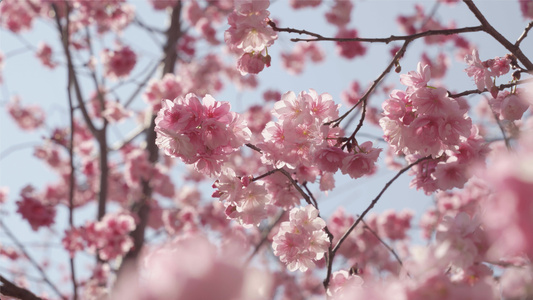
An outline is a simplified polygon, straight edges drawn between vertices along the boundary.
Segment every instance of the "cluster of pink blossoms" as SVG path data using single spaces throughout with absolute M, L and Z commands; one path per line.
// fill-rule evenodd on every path
M 411 228 L 411 220 L 414 214 L 410 211 L 406 210 L 399 212 L 388 210 L 379 215 L 370 213 L 365 219 L 365 226 L 357 226 L 347 237 L 338 250 L 338 254 L 343 256 L 351 265 L 356 265 L 362 273 L 372 272 L 371 270 L 376 267 L 382 270 L 387 270 L 393 272 L 397 272 L 400 268 L 398 262 L 391 258 L 390 253 L 370 230 L 374 231 L 380 238 L 389 240 L 391 244 L 395 242 L 404 242 L 408 240 L 408 232 Z M 343 235 L 355 221 L 355 217 L 346 213 L 343 208 L 338 208 L 331 216 L 327 222 L 328 229 L 334 237 L 333 244 L 336 244 Z
M 52 51 L 51 47 L 47 44 L 45 43 L 41 43 L 38 48 L 36 55 L 43 65 L 51 69 L 53 69 L 57 66 L 57 62 L 52 61 Z
M 283 66 L 287 69 L 289 73 L 294 74 L 298 74 L 302 73 L 305 65 L 306 58 L 309 58 L 312 62 L 316 63 L 321 62 L 325 59 L 325 54 L 323 50 L 319 47 L 317 43 L 297 43 L 293 49 L 290 53 L 282 53 L 281 55 Z
M 0 19 L 0 26 L 6 28 L 11 31 L 15 33 L 25 30 L 30 30 L 32 26 L 33 19 L 38 16 L 40 4 L 35 1 L 5 1 L 0 7 L 0 14 L 3 16 Z
M 268 23 L 269 21 L 268 17 L 270 13 L 267 10 L 270 4 L 270 0 L 240 0 L 235 2 L 235 9 L 228 17 L 228 22 L 230 27 L 225 33 L 225 40 L 230 49 L 240 55 L 237 68 L 243 76 L 248 73 L 256 74 L 263 70 L 265 66 L 270 66 L 270 57 L 267 52 L 267 47 L 272 45 L 277 38 L 277 34 Z
M 127 46 L 122 46 L 115 50 L 104 49 L 101 54 L 102 63 L 104 67 L 104 72 L 105 76 L 113 79 L 122 78 L 128 76 L 133 69 L 136 63 L 136 54 Z
M 495 116 L 501 120 L 515 121 L 521 119 L 523 115 L 530 106 L 530 103 L 526 102 L 527 96 L 522 89 L 516 89 L 516 91 L 511 93 L 507 91 L 499 92 L 497 96 L 488 100 L 493 113 L 495 114 Z
M 527 130 L 524 134 L 512 155 L 494 155 L 492 162 L 487 168 L 479 171 L 487 182 L 487 186 L 491 188 L 494 193 L 493 197 L 489 197 L 484 203 L 485 212 L 482 216 L 484 221 L 485 227 L 492 242 L 492 257 L 508 257 L 526 254 L 529 258 L 533 257 L 533 240 L 531 234 L 531 228 L 533 228 L 533 220 L 531 216 L 533 205 L 531 198 L 533 191 L 533 160 L 531 156 L 533 145 L 532 130 Z
M 162 246 L 146 249 L 140 259 L 143 263 L 136 269 L 130 269 L 120 278 L 108 299 L 155 300 L 171 299 L 176 300 L 207 299 L 262 300 L 274 298 L 275 288 L 271 273 L 245 266 L 242 258 L 247 256 L 236 240 L 223 241 L 223 246 L 219 249 L 205 236 L 197 232 L 183 235 Z
M 431 76 L 429 66 L 419 63 L 417 71 L 412 71 L 407 74 L 401 75 L 401 82 L 408 87 L 406 91 L 394 90 L 383 104 L 384 116 L 378 121 L 384 131 L 384 138 L 395 151 L 407 155 L 408 162 L 413 162 L 422 157 L 429 156 L 433 159 L 417 165 L 410 172 L 418 174 L 411 185 L 422 188 L 427 194 L 439 189 L 444 190 L 456 187 L 463 187 L 464 183 L 468 180 L 467 167 L 485 154 L 486 150 L 476 127 L 472 125 L 472 120 L 467 116 L 468 106 L 464 100 L 449 97 L 445 88 L 427 86 Z
M 99 222 L 89 222 L 83 227 L 66 230 L 62 243 L 66 250 L 73 256 L 76 251 L 79 251 L 87 248 L 94 252 L 98 251 L 99 257 L 103 260 L 110 260 L 122 255 L 129 251 L 133 245 L 132 239 L 128 234 L 136 228 L 134 217 L 126 214 L 115 213 L 105 215 Z
M 231 169 L 227 169 L 212 186 L 217 189 L 213 194 L 213 197 L 220 198 L 220 201 L 224 201 L 225 208 L 225 213 L 228 218 L 235 219 L 243 226 L 253 225 L 257 225 L 268 216 L 268 209 L 271 198 L 265 187 L 264 183 L 260 181 L 251 181 L 250 177 L 246 176 L 239 179 Z
M 282 222 L 277 233 L 273 239 L 272 246 L 274 251 L 274 255 L 279 256 L 281 261 L 287 264 L 288 270 L 292 271 L 299 270 L 304 272 L 315 267 L 314 261 L 322 259 L 330 243 L 328 236 L 323 229 L 326 225 L 326 222 L 318 216 L 319 212 L 315 207 L 310 204 L 305 207 L 296 207 L 291 210 L 288 222 Z
M 30 105 L 23 108 L 20 104 L 21 101 L 19 96 L 14 96 L 11 100 L 7 105 L 7 109 L 9 113 L 13 119 L 21 129 L 26 130 L 34 130 L 40 127 L 44 124 L 45 117 L 45 113 L 42 108 L 36 105 Z
M 23 198 L 16 203 L 18 207 L 17 212 L 21 214 L 22 218 L 27 220 L 34 231 L 38 230 L 41 227 L 50 227 L 54 222 L 56 211 L 55 207 L 53 205 L 40 197 L 38 197 L 34 191 L 33 187 L 27 186 L 21 191 L 20 196 Z
M 338 127 L 333 128 L 323 124 L 338 118 L 338 106 L 329 94 L 319 94 L 312 89 L 308 92 L 302 92 L 296 96 L 292 91 L 284 94 L 281 100 L 275 103 L 272 114 L 278 118 L 278 122 L 269 122 L 263 131 L 264 142 L 258 145 L 264 152 L 263 162 L 280 168 L 285 166 L 290 169 L 295 170 L 297 180 L 314 182 L 319 174 L 323 178 L 333 179 L 326 174 L 334 173 L 340 169 L 343 174 L 348 174 L 353 178 L 358 178 L 364 175 L 371 174 L 375 169 L 375 165 L 381 149 L 372 148 L 372 142 L 367 142 L 357 145 L 348 151 L 342 150 L 338 145 L 338 139 L 342 133 Z
M 230 112 L 230 103 L 216 101 L 211 95 L 206 95 L 201 102 L 197 96 L 191 93 L 184 97 L 179 97 L 173 100 L 163 100 L 162 108 L 158 113 L 155 121 L 157 134 L 156 145 L 168 155 L 181 158 L 186 164 L 195 164 L 196 170 L 208 175 L 220 174 L 222 165 L 228 156 L 249 140 L 251 133 L 242 117 L 234 112 Z
M 465 69 L 468 76 L 473 78 L 479 91 L 483 91 L 486 87 L 489 91 L 494 85 L 494 78 L 501 76 L 508 73 L 510 69 L 510 64 L 511 60 L 506 57 L 498 57 L 484 61 L 481 61 L 477 49 L 472 50 L 472 55 L 465 55 L 465 62 L 470 66 Z

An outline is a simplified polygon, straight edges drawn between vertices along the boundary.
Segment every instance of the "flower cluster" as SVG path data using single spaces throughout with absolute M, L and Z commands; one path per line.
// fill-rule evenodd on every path
M 245 226 L 250 225 L 258 225 L 261 221 L 267 217 L 267 209 L 271 198 L 263 183 L 259 181 L 251 181 L 249 177 L 238 178 L 231 169 L 227 169 L 212 186 L 217 189 L 213 194 L 213 197 L 218 198 L 223 201 L 226 208 L 225 213 L 229 218 L 238 220 L 240 224 Z
M 25 30 L 30 30 L 32 27 L 33 19 L 38 15 L 38 11 L 36 10 L 34 5 L 32 5 L 31 1 L 5 1 L 0 7 L 0 14 L 3 16 L 0 20 L 0 26 L 6 28 L 14 33 L 18 33 Z
M 373 172 L 375 163 L 381 150 L 372 147 L 372 142 L 367 142 L 350 148 L 347 152 L 338 147 L 337 143 L 341 130 L 323 124 L 338 118 L 338 107 L 329 94 L 318 94 L 314 89 L 307 92 L 302 92 L 296 96 L 292 91 L 283 95 L 281 100 L 275 103 L 273 113 L 278 118 L 278 122 L 269 122 L 263 131 L 264 142 L 258 145 L 264 152 L 263 161 L 279 168 L 285 166 L 296 171 L 296 179 L 304 181 L 315 181 L 318 174 L 334 173 L 341 168 L 342 174 L 348 174 L 354 179 Z
M 406 91 L 394 90 L 383 104 L 384 116 L 380 119 L 379 123 L 384 131 L 384 138 L 395 151 L 407 155 L 407 161 L 412 162 L 428 155 L 433 159 L 416 166 L 410 171 L 417 174 L 417 178 L 413 181 L 412 185 L 424 189 L 427 194 L 439 189 L 445 190 L 455 187 L 462 187 L 468 179 L 467 168 L 473 161 L 483 157 L 486 151 L 476 127 L 472 125 L 472 120 L 467 116 L 468 106 L 464 100 L 449 97 L 445 88 L 427 86 L 431 76 L 429 66 L 419 63 L 417 71 L 412 71 L 407 74 L 401 75 L 401 82 L 408 87 Z
M 177 238 L 161 246 L 147 249 L 141 258 L 142 263 L 138 270 L 132 270 L 123 276 L 113 289 L 110 299 L 130 299 L 134 300 L 165 299 L 185 300 L 196 299 L 221 299 L 252 300 L 273 299 L 275 290 L 271 273 L 248 267 L 242 262 L 245 255 L 242 248 L 237 247 L 233 239 L 227 248 L 219 249 L 205 236 L 199 233 L 191 233 Z
M 321 62 L 325 59 L 325 54 L 323 50 L 319 47 L 317 43 L 297 43 L 290 53 L 282 53 L 281 55 L 283 66 L 287 69 L 289 73 L 294 74 L 299 74 L 303 72 L 305 64 L 306 59 L 309 58 L 312 62 L 316 63 Z
M 36 54 L 37 58 L 40 60 L 43 65 L 51 69 L 53 69 L 57 66 L 57 62 L 52 61 L 52 49 L 49 45 L 45 43 L 41 43 L 38 48 Z
M 104 66 L 104 72 L 105 76 L 113 79 L 122 78 L 128 76 L 133 69 L 136 63 L 137 58 L 135 53 L 127 46 L 123 46 L 116 50 L 104 49 L 101 54 L 102 63 Z
M 45 114 L 41 107 L 35 105 L 31 105 L 24 107 L 20 106 L 20 98 L 15 95 L 7 105 L 7 109 L 9 113 L 13 119 L 21 129 L 26 130 L 34 130 L 40 127 L 44 124 Z
M 281 222 L 278 233 L 273 238 L 272 246 L 275 255 L 280 257 L 280 260 L 287 265 L 288 270 L 292 271 L 299 270 L 303 272 L 313 268 L 315 265 L 314 261 L 322 259 L 329 246 L 330 242 L 327 235 L 323 229 L 326 225 L 325 221 L 318 216 L 319 212 L 316 208 L 309 204 L 305 207 L 298 207 L 294 208 L 290 211 L 289 222 Z
M 518 88 L 515 92 L 511 93 L 507 91 L 499 92 L 497 97 L 489 99 L 489 103 L 493 113 L 501 120 L 507 120 L 511 121 L 520 120 L 530 105 L 526 100 L 527 95 L 525 95 L 523 91 Z
M 103 260 L 110 260 L 122 255 L 129 251 L 133 245 L 132 239 L 128 234 L 136 228 L 134 217 L 126 214 L 115 213 L 105 215 L 99 222 L 89 222 L 83 227 L 66 230 L 62 243 L 65 248 L 69 252 L 71 256 L 77 251 L 87 248 L 93 251 L 98 251 L 99 257 Z
M 27 220 L 34 231 L 38 230 L 41 227 L 50 227 L 54 223 L 54 219 L 56 214 L 56 210 L 54 206 L 39 198 L 34 192 L 33 187 L 27 186 L 21 191 L 20 196 L 23 198 L 16 203 L 18 207 L 17 212 L 21 214 L 22 218 Z
M 493 163 L 488 166 L 490 171 L 484 169 L 480 170 L 489 187 L 493 190 L 494 195 L 485 201 L 483 219 L 485 226 L 493 245 L 492 253 L 497 257 L 507 257 L 524 254 L 533 258 L 533 241 L 531 237 L 531 229 L 533 225 L 533 221 L 530 216 L 533 209 L 533 203 L 530 196 L 533 191 L 533 161 L 531 154 L 533 147 L 533 140 L 530 132 L 525 132 L 518 145 L 514 155 L 495 155 Z
M 230 27 L 225 33 L 225 40 L 230 49 L 241 56 L 238 62 L 238 68 L 242 75 L 249 73 L 256 74 L 263 70 L 264 66 L 270 66 L 270 57 L 267 52 L 267 47 L 272 45 L 277 38 L 277 34 L 268 23 L 269 21 L 268 17 L 270 13 L 267 10 L 270 4 L 270 0 L 243 0 L 241 1 L 236 1 L 234 10 L 228 17 L 228 22 Z
M 388 270 L 394 272 L 398 271 L 399 267 L 398 263 L 392 259 L 390 253 L 376 237 L 377 236 L 383 239 L 387 239 L 393 242 L 405 242 L 408 238 L 408 232 L 411 228 L 412 212 L 406 210 L 399 212 L 390 210 L 378 215 L 370 213 L 364 220 L 364 226 L 357 226 L 347 237 L 339 248 L 337 253 L 345 258 L 352 264 L 357 264 L 362 273 L 370 272 L 374 267 L 378 267 L 383 270 Z M 346 214 L 343 208 L 338 208 L 328 220 L 327 225 L 329 230 L 334 237 L 333 244 L 337 243 L 346 231 L 355 221 L 354 216 Z M 372 230 L 376 235 L 369 231 Z
M 201 103 L 197 96 L 191 93 L 183 97 L 179 97 L 173 100 L 163 100 L 162 107 L 155 119 L 157 136 L 156 143 L 167 155 L 181 158 L 186 164 L 195 164 L 196 170 L 209 175 L 219 174 L 223 163 L 229 154 L 233 153 L 249 139 L 251 133 L 242 117 L 236 113 L 230 112 L 230 103 L 217 101 L 211 96 L 206 94 Z
M 494 84 L 494 78 L 501 76 L 509 72 L 511 60 L 507 57 L 498 57 L 484 61 L 481 61 L 477 49 L 472 50 L 472 55 L 465 55 L 465 62 L 470 66 L 465 69 L 468 76 L 473 78 L 479 91 L 483 91 L 486 87 L 490 91 Z

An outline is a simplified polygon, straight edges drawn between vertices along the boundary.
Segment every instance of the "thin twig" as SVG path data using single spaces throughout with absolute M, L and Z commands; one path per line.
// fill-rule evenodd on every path
M 4 223 L 0 218 L 0 227 L 2 227 L 4 231 L 7 235 L 15 244 L 28 260 L 40 273 L 44 281 L 61 299 L 67 299 L 51 281 L 43 269 L 29 254 L 26 250 L 24 246 Z
M 475 26 L 473 27 L 468 27 L 453 29 L 434 30 L 430 30 L 410 35 L 398 36 L 392 35 L 386 38 L 347 38 L 325 37 L 321 36 L 311 39 L 291 38 L 291 42 L 299 42 L 303 41 L 307 42 L 324 41 L 347 42 L 358 42 L 379 43 L 383 43 L 388 44 L 394 41 L 410 41 L 418 39 L 423 37 L 437 35 L 452 35 L 462 33 L 474 32 L 483 31 L 483 26 Z M 292 28 L 291 31 L 283 30 L 278 31 L 296 32 L 302 34 L 310 34 L 304 30 L 302 33 L 293 30 Z M 311 36 L 317 36 L 316 34 Z
M 388 249 L 398 262 L 401 267 L 403 268 L 403 262 L 393 248 L 389 245 L 381 238 L 380 239 L 379 235 L 365 222 L 363 218 L 361 222 L 362 222 L 364 226 L 364 228 L 374 235 L 381 243 L 382 244 Z M 406 274 L 410 277 L 409 273 Z
M 74 109 L 71 89 L 72 81 L 67 79 L 67 91 L 69 108 L 70 126 L 70 142 L 68 145 L 69 160 L 70 170 L 69 178 L 68 209 L 68 218 L 69 224 L 71 231 L 74 227 L 73 215 L 74 209 L 74 199 L 75 179 L 74 152 L 74 140 L 75 132 L 74 113 Z M 75 300 L 78 298 L 77 287 L 76 273 L 75 268 L 74 256 L 71 256 L 69 260 L 71 275 L 71 282 L 73 290 L 73 299 Z M 66 18 L 69 18 L 68 13 Z
M 256 181 L 271 175 L 276 172 L 280 171 L 280 169 L 274 169 L 272 170 L 271 170 L 259 176 L 255 177 L 252 180 L 251 178 L 252 183 L 254 181 Z
M 314 207 L 318 210 L 318 204 L 315 198 L 312 193 L 307 186 L 307 182 L 305 182 L 302 184 L 307 193 L 310 197 L 310 198 L 312 201 Z
M 533 21 L 531 21 L 526 27 L 524 31 L 521 35 L 517 40 L 514 45 L 517 47 L 519 47 L 521 42 L 525 39 L 528 33 L 533 27 Z
M 131 207 L 131 211 L 138 216 L 139 220 L 135 230 L 130 233 L 134 245 L 130 251 L 125 255 L 119 270 L 119 276 L 124 269 L 123 267 L 129 262 L 137 263 L 137 259 L 145 242 L 145 231 L 148 221 L 150 210 L 149 202 L 152 197 L 152 188 L 150 183 L 150 179 L 142 179 L 141 183 L 142 191 L 139 197 Z M 168 73 L 174 73 L 177 57 L 176 45 L 181 36 L 181 16 L 182 2 L 178 1 L 170 14 L 170 24 L 166 33 L 166 43 L 163 49 L 165 55 L 161 77 Z M 155 120 L 156 116 L 152 114 L 147 125 L 146 146 L 145 150 L 148 155 L 148 161 L 153 166 L 158 161 L 159 155 L 159 150 L 155 143 L 156 138 L 155 127 Z
M 80 86 L 75 72 L 69 47 L 68 31 L 63 28 L 60 21 L 59 16 L 59 12 L 56 4 L 52 4 L 52 7 L 55 13 L 55 17 L 57 28 L 60 34 L 64 52 L 67 60 L 69 79 L 73 81 L 76 97 L 78 101 L 79 107 L 81 109 L 82 115 L 87 126 L 93 135 L 97 137 L 98 130 L 93 123 L 84 102 Z
M 383 79 L 392 69 L 394 65 L 398 64 L 399 60 L 405 52 L 411 40 L 406 40 L 400 49 L 395 55 L 389 64 L 386 68 L 381 74 L 373 83 L 370 87 L 354 106 L 344 114 L 340 117 L 336 119 L 324 124 L 326 125 L 335 124 L 332 126 L 336 127 L 339 126 L 340 122 L 347 116 L 361 103 L 367 99 L 377 86 Z
M 498 116 L 494 110 L 493 111 L 491 104 L 490 106 L 489 100 L 486 96 L 485 98 L 486 100 L 492 113 L 495 120 L 501 132 L 507 149 L 510 150 L 511 148 L 510 142 L 504 129 L 501 122 L 500 121 Z
M 507 88 L 510 88 L 515 86 L 529 83 L 533 83 L 533 78 L 527 78 L 529 79 L 525 79 L 513 82 L 506 84 L 501 84 L 498 86 L 496 86 L 499 91 L 501 91 Z M 460 93 L 454 94 L 449 93 L 448 97 L 455 98 L 473 94 L 481 94 L 486 92 L 490 92 L 489 90 L 485 88 L 485 89 L 481 91 L 477 89 L 473 90 L 468 90 Z
M 147 74 L 141 81 L 140 83 L 137 83 L 137 87 L 127 99 L 124 103 L 123 107 L 127 108 L 133 101 L 144 87 L 148 84 L 149 80 L 155 73 L 161 64 L 163 60 L 163 58 L 156 63 L 154 65 Z M 113 90 L 117 87 L 113 87 L 113 88 L 109 90 Z M 145 73 L 144 72 L 144 71 L 140 73 L 141 74 Z
M 412 167 L 421 162 L 427 160 L 431 158 L 431 156 L 427 156 L 419 159 L 400 170 L 392 179 L 388 181 L 378 195 L 374 198 L 370 204 L 363 212 L 360 216 L 348 229 L 339 240 L 333 248 L 329 253 L 329 260 L 327 264 L 327 273 L 326 278 L 324 281 L 324 285 L 327 290 L 331 276 L 333 259 L 336 253 L 342 244 L 361 221 L 366 215 L 377 203 L 381 197 L 384 193 L 397 178 L 408 170 Z
M 4 159 L 5 158 L 14 152 L 19 150 L 31 147 L 34 147 L 40 144 L 39 142 L 25 142 L 19 144 L 13 145 L 1 152 L 0 153 L 0 160 Z
M 267 241 L 268 237 L 268 236 L 273 228 L 280 222 L 283 217 L 285 213 L 286 212 L 282 210 L 279 214 L 277 218 L 265 229 L 264 229 L 262 233 L 262 237 L 260 241 L 255 247 L 253 251 L 246 261 L 244 265 L 248 265 L 252 259 L 259 251 L 263 244 Z
M 296 180 L 294 180 L 289 172 L 284 169 L 279 169 L 280 172 L 288 178 L 290 182 L 302 196 L 307 203 L 312 205 L 312 203 L 309 196 L 306 194 L 298 184 Z

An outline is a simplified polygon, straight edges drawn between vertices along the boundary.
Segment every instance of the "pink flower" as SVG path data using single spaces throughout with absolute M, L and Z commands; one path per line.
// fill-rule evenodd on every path
M 465 69 L 466 72 L 469 77 L 473 77 L 474 80 L 479 91 L 483 91 L 486 87 L 489 91 L 493 85 L 493 81 L 491 76 L 492 74 L 488 69 L 486 65 L 481 62 L 479 56 L 478 52 L 475 48 L 471 55 L 465 55 L 465 62 L 470 66 Z
M 3 187 L 0 187 L 0 204 L 2 204 L 6 202 L 7 201 L 7 197 L 9 190 L 9 188 L 5 186 L 1 186 Z
M 511 61 L 509 58 L 505 57 L 495 57 L 497 58 L 487 60 L 486 63 L 490 69 L 493 76 L 499 77 L 500 76 L 507 74 L 510 70 L 510 65 Z
M 125 109 L 123 105 L 119 102 L 113 101 L 108 101 L 107 100 L 105 109 L 102 113 L 102 116 L 108 120 L 108 122 L 113 123 L 117 123 L 122 121 L 126 118 L 130 117 L 133 113 L 130 111 Z
M 386 237 L 392 240 L 401 240 L 407 238 L 407 232 L 411 227 L 410 223 L 413 216 L 413 211 L 405 210 L 399 213 L 397 213 L 392 210 L 387 210 L 377 217 L 377 226 L 380 236 Z
M 41 227 L 49 227 L 55 222 L 54 220 L 56 213 L 55 207 L 46 203 L 44 200 L 38 199 L 33 190 L 32 186 L 27 186 L 22 190 L 20 196 L 23 198 L 16 203 L 18 207 L 17 212 L 21 214 L 22 218 L 27 220 L 34 231 L 37 231 Z
M 266 10 L 270 4 L 268 0 L 261 1 L 241 1 L 237 2 L 234 12 L 228 16 L 228 22 L 230 27 L 225 33 L 225 40 L 230 48 L 234 48 L 246 53 L 256 52 L 260 53 L 267 47 L 273 44 L 274 40 L 277 39 L 277 34 L 267 23 L 269 12 Z
M 276 102 L 280 100 L 281 98 L 281 94 L 279 91 L 273 90 L 268 90 L 263 93 L 263 97 L 265 101 L 272 101 Z
M 483 219 L 485 228 L 492 243 L 491 253 L 493 257 L 521 255 L 525 254 L 529 257 L 533 257 L 533 240 L 531 234 L 531 228 L 533 228 L 533 220 L 531 216 L 533 205 L 531 198 L 533 191 L 533 162 L 531 156 L 531 149 L 524 144 L 525 140 L 521 140 L 517 150 L 509 153 L 502 153 L 494 157 L 492 164 L 479 170 L 487 181 L 489 186 L 493 191 L 493 195 L 484 202 L 484 209 Z
M 351 1 L 336 0 L 334 5 L 332 6 L 330 11 L 326 12 L 325 16 L 328 23 L 338 26 L 340 28 L 342 28 L 349 24 L 350 20 L 350 16 L 352 11 L 353 5 Z
M 420 61 L 417 66 L 417 71 L 411 71 L 407 73 L 409 74 L 404 74 L 400 75 L 400 79 L 401 83 L 409 87 L 417 89 L 419 88 L 426 87 L 428 82 L 431 78 L 431 71 L 429 65 L 423 65 Z
M 350 153 L 346 155 L 342 162 L 341 170 L 342 174 L 349 174 L 351 178 L 356 179 L 366 175 L 372 174 L 375 170 L 376 167 L 375 164 L 382 149 L 372 148 L 372 142 L 369 141 L 355 147 L 355 153 Z
M 512 121 L 521 119 L 525 111 L 529 108 L 529 104 L 517 93 L 513 93 L 505 97 L 501 103 L 500 113 L 500 117 L 503 119 Z
M 237 68 L 243 76 L 249 73 L 252 74 L 257 74 L 263 70 L 265 66 L 270 66 L 270 56 L 264 56 L 260 53 L 255 55 L 251 53 L 244 53 L 238 61 Z
M 364 280 L 360 276 L 352 274 L 344 270 L 340 270 L 333 273 L 332 272 L 330 284 L 327 291 L 327 295 L 333 299 L 346 299 L 349 297 L 347 292 L 352 290 L 355 286 L 356 287 L 362 288 Z
M 326 233 L 322 230 L 326 224 L 322 219 L 318 217 L 318 212 L 311 204 L 304 208 L 293 208 L 290 213 L 289 221 L 281 223 L 278 233 L 274 236 L 272 245 L 275 255 L 280 257 L 280 260 L 286 264 L 289 271 L 299 270 L 303 272 L 314 267 L 315 265 L 314 261 L 322 258 L 327 250 L 330 243 Z
M 156 143 L 168 155 L 180 158 L 188 164 L 195 164 L 196 169 L 207 174 L 219 174 L 225 157 L 235 152 L 244 142 L 249 140 L 251 133 L 244 120 L 236 114 L 231 112 L 229 103 L 216 101 L 212 96 L 206 94 L 201 103 L 196 95 L 190 93 L 185 98 L 179 97 L 173 100 L 163 100 L 163 105 L 156 118 L 156 129 L 157 134 Z
M 123 255 L 130 250 L 133 245 L 132 239 L 128 234 L 136 228 L 135 221 L 132 216 L 126 214 L 116 213 L 112 213 L 110 214 L 106 214 L 100 221 L 88 223 L 84 227 L 80 228 L 83 239 L 89 249 L 93 251 L 98 250 L 99 256 L 102 260 L 110 260 Z
M 343 159 L 349 155 L 337 147 L 328 147 L 326 148 L 321 148 L 315 152 L 314 161 L 317 165 L 317 167 L 324 171 L 333 173 L 337 171 L 343 164 Z
M 502 295 L 505 299 L 527 299 L 533 297 L 533 271 L 530 265 L 523 267 L 513 267 L 507 268 L 501 277 L 500 280 Z
M 348 59 L 351 59 L 357 56 L 363 56 L 366 52 L 366 48 L 361 42 L 353 41 L 348 41 L 344 42 L 338 41 L 336 42 L 338 54 Z M 357 30 L 353 29 L 350 30 L 343 27 L 339 29 L 339 30 L 335 37 L 338 38 L 358 38 Z M 346 1 L 339 1 L 342 2 L 348 2 Z
M 101 54 L 102 63 L 104 66 L 104 72 L 105 76 L 113 79 L 122 78 L 128 76 L 133 69 L 136 63 L 136 54 L 127 46 L 122 46 L 118 49 L 112 51 L 108 49 L 104 49 Z
M 53 69 L 57 66 L 56 62 L 52 61 L 52 51 L 51 47 L 47 44 L 43 43 L 41 43 L 38 48 L 36 55 L 43 65 L 51 69 Z
M 7 105 L 7 109 L 9 113 L 14 120 L 21 129 L 31 131 L 39 128 L 44 124 L 45 114 L 43 110 L 39 106 L 35 105 L 31 105 L 26 107 L 21 107 L 20 102 L 20 98 L 15 95 Z
M 447 70 L 450 64 L 450 61 L 447 55 L 441 52 L 438 55 L 435 59 L 431 59 L 425 52 L 422 55 L 421 59 L 421 63 L 425 65 L 428 65 L 431 71 L 431 77 L 435 79 L 439 79 L 445 76 Z
M 32 8 L 30 2 L 26 1 L 9 1 L 9 4 L 7 1 L 0 6 L 0 15 L 2 15 L 2 18 L 0 18 L 0 26 L 1 26 L 15 33 L 19 33 L 20 31 L 27 30 L 31 29 L 33 19 L 37 17 L 37 13 Z
M 521 11 L 524 18 L 528 18 L 533 19 L 533 3 L 530 1 L 523 0 L 519 0 L 520 6 Z
M 242 258 L 247 256 L 234 237 L 224 235 L 223 239 L 228 241 L 228 247 L 220 251 L 208 238 L 196 233 L 191 233 L 184 236 L 183 235 L 161 246 L 148 249 L 141 258 L 143 262 L 138 270 L 126 273 L 117 284 L 110 298 L 117 299 L 145 300 L 152 299 L 173 299 L 177 300 L 200 299 L 249 299 L 254 300 L 274 298 L 271 274 L 267 272 L 257 270 L 246 266 Z M 177 261 L 176 257 L 181 257 Z
M 293 9 L 300 9 L 306 7 L 316 7 L 320 5 L 322 1 L 323 0 L 291 0 L 290 4 Z

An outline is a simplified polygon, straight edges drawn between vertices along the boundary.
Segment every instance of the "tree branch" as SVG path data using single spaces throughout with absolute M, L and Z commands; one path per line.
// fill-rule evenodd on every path
M 291 41 L 294 42 L 306 41 L 304 42 L 324 41 L 347 42 L 358 42 L 379 43 L 383 43 L 388 44 L 394 41 L 410 41 L 418 39 L 423 37 L 437 35 L 452 35 L 462 33 L 474 32 L 483 31 L 483 26 L 477 26 L 473 27 L 468 27 L 453 29 L 434 30 L 430 30 L 410 35 L 400 36 L 396 36 L 392 35 L 386 38 L 344 38 L 326 37 L 303 30 L 299 30 L 288 28 L 278 28 L 273 30 L 280 31 L 293 32 L 301 34 L 307 34 L 315 37 L 314 39 L 310 39 L 292 38 Z
M 525 79 L 513 82 L 506 84 L 501 84 L 496 88 L 500 91 L 504 90 L 504 89 L 512 87 L 523 84 L 532 83 L 533 83 L 533 78 L 527 78 L 529 79 Z M 455 98 L 473 94 L 481 94 L 486 92 L 490 92 L 489 90 L 485 89 L 481 91 L 477 89 L 473 90 L 468 90 L 460 93 L 454 94 L 452 94 L 448 92 L 448 97 Z
M 67 299 L 51 281 L 43 269 L 29 254 L 26 250 L 24 246 L 2 221 L 0 218 L 0 227 L 2 227 L 8 236 L 15 244 L 28 260 L 40 273 L 45 283 L 62 299 Z M 3 294 L 3 289 L 2 292 Z
M 392 179 L 388 181 L 378 195 L 374 198 L 370 204 L 363 212 L 359 217 L 348 229 L 339 240 L 329 254 L 330 257 L 327 266 L 327 273 L 326 278 L 324 281 L 324 285 L 326 289 L 329 285 L 330 277 L 331 279 L 332 263 L 333 259 L 336 253 L 342 244 L 347 238 L 348 236 L 363 219 L 366 215 L 375 205 L 384 193 L 397 178 L 408 170 L 412 167 L 419 163 L 423 161 L 431 158 L 431 156 L 427 156 L 419 159 L 400 170 Z
M 10 297 L 26 300 L 43 300 L 43 299 L 37 296 L 28 290 L 23 288 L 19 287 L 11 282 L 1 275 L 0 276 L 0 283 L 2 283 L 2 285 L 0 285 L 0 295 L 4 295 Z
M 119 274 L 125 264 L 129 261 L 136 263 L 136 260 L 145 242 L 145 229 L 147 225 L 150 209 L 149 202 L 152 197 L 152 188 L 149 180 L 142 179 L 141 185 L 142 187 L 142 193 L 138 201 L 132 206 L 131 211 L 139 216 L 139 222 L 134 230 L 130 235 L 132 236 L 134 245 L 130 251 L 126 254 L 119 270 Z M 163 61 L 163 68 L 161 77 L 168 73 L 173 73 L 174 71 L 177 59 L 176 45 L 181 35 L 180 21 L 181 13 L 181 1 L 178 1 L 176 5 L 172 10 L 170 18 L 170 26 L 166 32 L 167 40 L 166 44 L 164 48 L 165 58 Z M 147 131 L 146 144 L 146 150 L 148 153 L 148 160 L 153 165 L 157 162 L 159 155 L 159 150 L 155 143 L 156 138 L 155 127 L 155 121 L 156 115 L 152 114 Z
M 517 40 L 514 45 L 516 46 L 514 47 L 519 47 L 521 42 L 525 39 L 528 33 L 533 27 L 533 21 L 531 21 L 526 27 L 522 34 L 521 35 Z
M 471 0 L 463 0 L 464 4 L 465 3 L 482 25 L 484 31 L 490 35 L 495 39 L 503 46 L 518 58 L 524 65 L 529 71 L 533 70 L 533 63 L 523 54 L 521 50 L 517 45 L 510 42 L 502 35 L 488 22 L 484 16 L 477 7 Z

